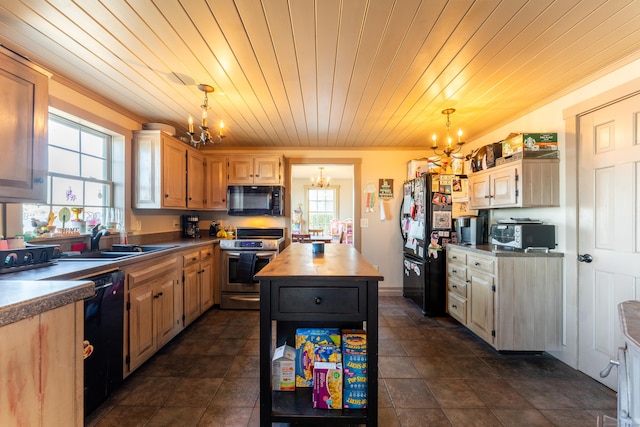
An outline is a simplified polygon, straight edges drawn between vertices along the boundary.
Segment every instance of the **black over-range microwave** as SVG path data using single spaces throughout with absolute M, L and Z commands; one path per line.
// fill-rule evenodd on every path
M 245 216 L 259 216 L 263 215 L 276 216 L 282 216 L 284 211 L 284 187 L 280 186 L 227 186 L 227 209 L 228 215 Z

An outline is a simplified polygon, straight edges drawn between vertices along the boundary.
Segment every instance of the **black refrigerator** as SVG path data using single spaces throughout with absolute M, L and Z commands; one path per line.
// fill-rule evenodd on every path
M 424 174 L 416 178 L 405 182 L 403 188 L 403 198 L 400 215 L 400 225 L 403 241 L 403 296 L 413 300 L 425 316 L 442 316 L 446 314 L 446 244 L 456 241 L 452 215 L 452 188 L 456 175 L 447 175 Z

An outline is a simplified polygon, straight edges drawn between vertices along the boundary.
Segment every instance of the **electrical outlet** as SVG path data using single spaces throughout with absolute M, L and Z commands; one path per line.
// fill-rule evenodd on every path
M 373 265 L 374 268 L 379 271 L 379 265 Z
M 368 218 L 361 218 L 360 221 L 360 227 L 363 228 L 368 228 Z
M 180 222 L 178 220 L 174 220 L 173 223 L 174 228 L 179 228 L 180 226 Z

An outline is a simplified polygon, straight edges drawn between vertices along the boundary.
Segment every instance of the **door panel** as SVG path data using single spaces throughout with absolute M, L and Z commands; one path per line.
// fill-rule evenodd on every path
M 638 219 L 640 210 L 640 148 L 637 137 L 638 113 L 640 109 L 640 96 L 634 96 L 580 117 L 579 132 L 579 225 L 578 246 L 579 254 L 591 254 L 593 262 L 580 262 L 578 266 L 579 308 L 579 339 L 578 368 L 613 389 L 617 388 L 617 379 L 615 373 L 602 380 L 598 372 L 605 367 L 610 359 L 617 359 L 617 348 L 623 344 L 617 309 L 619 302 L 638 298 L 640 289 L 640 252 Z

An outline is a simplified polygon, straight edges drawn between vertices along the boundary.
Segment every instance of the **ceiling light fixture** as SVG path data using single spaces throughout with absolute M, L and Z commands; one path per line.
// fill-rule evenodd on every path
M 432 143 L 431 148 L 436 155 L 446 155 L 446 157 L 450 157 L 454 153 L 460 151 L 462 146 L 465 142 L 461 140 L 463 130 L 459 129 L 457 134 L 458 136 L 457 147 L 454 151 L 453 146 L 453 142 L 450 133 L 450 129 L 452 124 L 450 119 L 450 115 L 457 111 L 453 108 L 446 108 L 448 109 L 442 110 L 442 114 L 447 116 L 446 126 L 447 132 L 447 144 L 442 152 L 438 152 L 437 136 L 435 132 L 432 137 Z
M 319 167 L 320 172 L 318 177 L 316 178 L 312 177 L 311 179 L 313 188 L 314 187 L 323 188 L 328 188 L 330 185 L 330 178 L 327 178 L 324 182 L 323 176 L 323 172 L 324 167 Z
M 207 112 L 210 108 L 208 102 L 208 94 L 214 92 L 215 89 L 211 86 L 206 84 L 199 84 L 198 89 L 204 92 L 204 101 L 201 107 L 202 111 L 201 116 L 201 124 L 199 127 L 201 131 L 199 140 L 194 138 L 195 133 L 194 128 L 193 117 L 190 115 L 188 119 L 188 134 L 190 135 L 191 145 L 197 148 L 199 144 L 205 145 L 209 144 L 213 144 L 216 142 L 222 142 L 222 140 L 225 136 L 224 131 L 224 123 L 221 119 L 219 126 L 219 131 L 217 136 L 216 134 L 216 141 L 209 131 L 209 127 L 207 125 Z

